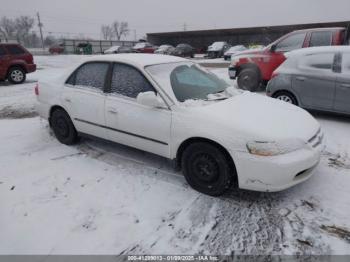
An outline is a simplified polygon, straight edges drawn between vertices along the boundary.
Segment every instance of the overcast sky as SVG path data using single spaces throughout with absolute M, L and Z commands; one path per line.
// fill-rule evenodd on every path
M 102 0 L 0 0 L 0 16 L 14 17 L 18 15 L 29 15 L 34 16 L 36 12 L 40 12 L 45 35 L 50 34 L 72 36 L 80 34 L 94 38 L 99 39 L 101 24 L 108 24 L 115 20 L 127 21 L 131 30 L 136 30 L 137 39 L 150 32 L 183 31 L 185 22 L 187 30 L 244 27 L 317 22 L 324 22 L 350 20 L 350 0 L 225 0 Z M 134 31 L 131 31 L 128 39 L 134 39 Z

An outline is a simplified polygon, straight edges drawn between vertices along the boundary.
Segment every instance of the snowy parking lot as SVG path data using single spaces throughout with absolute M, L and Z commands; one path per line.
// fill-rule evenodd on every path
M 38 80 L 57 75 L 65 68 L 80 60 L 82 56 L 36 56 L 35 61 L 38 65 L 38 71 L 29 75 L 25 84 L 13 86 L 0 81 L 0 138 L 1 142 L 0 163 L 0 254 L 227 254 L 350 254 L 350 118 L 338 116 L 313 113 L 324 129 L 326 147 L 319 165 L 313 177 L 305 183 L 280 193 L 260 193 L 237 190 L 219 198 L 210 197 L 199 193 L 190 188 L 180 172 L 175 171 L 172 163 L 160 157 L 120 145 L 98 140 L 84 139 L 77 145 L 70 147 L 60 144 L 49 129 L 48 123 L 37 116 L 34 107 L 35 102 L 34 87 Z M 227 68 L 216 68 L 210 69 L 228 81 Z

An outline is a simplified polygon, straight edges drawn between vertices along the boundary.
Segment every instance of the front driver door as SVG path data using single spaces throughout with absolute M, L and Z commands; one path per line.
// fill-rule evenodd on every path
M 170 153 L 170 149 L 169 145 L 170 141 L 171 111 L 167 108 L 155 108 L 142 105 L 136 102 L 136 98 L 139 93 L 143 92 L 152 91 L 156 92 L 151 84 L 139 70 L 129 65 L 116 63 L 113 68 L 110 92 L 107 96 L 105 108 L 106 106 L 105 116 L 108 136 L 110 140 L 146 151 L 163 156 L 169 157 Z
M 333 108 L 335 89 L 335 84 L 337 73 L 333 71 L 335 60 L 335 53 L 322 53 L 320 54 L 313 54 L 304 56 L 299 59 L 297 71 L 293 76 L 292 81 L 292 87 L 294 91 L 298 96 L 300 105 L 307 108 L 325 110 L 330 110 Z
M 105 129 L 103 127 L 105 124 L 105 117 L 104 113 L 105 99 L 104 89 L 106 85 L 107 73 L 111 63 L 103 62 L 90 62 L 84 64 L 76 70 L 68 80 L 64 88 L 62 96 L 62 103 L 68 112 L 77 130 L 84 133 L 103 138 L 107 138 Z

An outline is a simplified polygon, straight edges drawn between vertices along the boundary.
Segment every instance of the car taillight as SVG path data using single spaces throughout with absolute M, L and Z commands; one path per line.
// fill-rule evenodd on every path
M 39 96 L 39 87 L 38 83 L 37 83 L 34 89 L 36 97 L 37 96 Z

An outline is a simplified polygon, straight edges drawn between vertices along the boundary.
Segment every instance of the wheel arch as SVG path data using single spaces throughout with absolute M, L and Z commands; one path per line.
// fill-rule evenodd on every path
M 300 105 L 300 101 L 297 95 L 291 91 L 286 89 L 280 89 L 282 90 L 277 90 L 273 93 L 272 93 L 271 97 L 276 98 L 276 96 L 280 93 L 287 93 L 294 97 L 295 101 L 296 101 L 296 105 L 298 106 Z
M 50 109 L 49 111 L 48 120 L 50 127 L 51 125 L 51 117 L 54 111 L 58 110 L 62 110 L 70 117 L 69 113 L 68 113 L 66 109 L 59 105 L 53 105 Z
M 183 153 L 187 147 L 194 143 L 201 142 L 207 143 L 213 145 L 219 149 L 225 156 L 229 162 L 230 168 L 232 169 L 232 173 L 234 176 L 234 186 L 238 187 L 238 178 L 236 166 L 232 157 L 227 149 L 219 143 L 213 140 L 207 138 L 199 137 L 192 137 L 183 141 L 178 148 L 176 154 L 176 166 L 181 169 L 181 160 Z
M 26 68 L 23 64 L 17 63 L 19 64 L 15 63 L 17 64 L 12 64 L 8 67 L 6 75 L 8 78 L 10 70 L 14 68 L 19 68 L 23 70 L 26 74 L 28 73 Z

